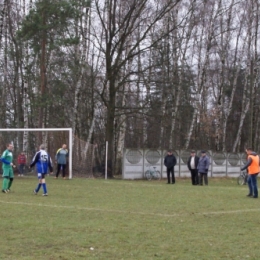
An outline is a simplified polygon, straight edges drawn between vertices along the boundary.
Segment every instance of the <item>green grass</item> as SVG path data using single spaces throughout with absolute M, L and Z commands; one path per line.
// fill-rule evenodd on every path
M 20 178 L 16 177 L 12 188 L 12 192 L 8 194 L 0 193 L 0 214 L 1 218 L 0 259 L 52 260 L 91 259 L 166 259 L 204 260 L 215 259 L 260 259 L 260 199 L 252 199 L 245 196 L 248 192 L 247 186 L 238 186 L 235 179 L 209 179 L 209 186 L 192 186 L 189 179 L 177 179 L 176 185 L 166 185 L 166 181 L 135 181 L 80 179 L 64 180 L 47 177 L 49 197 L 36 196 L 31 193 L 37 182 L 37 178 L 29 177 Z

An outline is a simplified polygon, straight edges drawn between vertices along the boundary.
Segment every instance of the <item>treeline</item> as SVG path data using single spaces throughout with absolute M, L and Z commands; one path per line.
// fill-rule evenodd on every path
M 120 173 L 121 159 L 124 147 L 135 148 L 209 149 L 217 151 L 239 152 L 244 150 L 245 146 L 252 146 L 255 150 L 259 150 L 260 120 L 259 113 L 259 48 L 260 2 L 253 0 L 159 0 L 18 0 L 0 0 L 0 43 L 1 49 L 0 76 L 0 128 L 30 128 L 71 127 L 78 138 L 98 145 L 100 153 L 104 154 L 104 142 L 109 141 L 108 162 L 111 175 Z M 25 148 L 29 144 L 26 135 L 20 134 L 18 143 Z M 38 143 L 45 136 L 38 135 Z

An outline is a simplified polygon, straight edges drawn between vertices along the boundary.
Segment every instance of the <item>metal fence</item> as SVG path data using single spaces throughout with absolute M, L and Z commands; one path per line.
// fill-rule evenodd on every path
M 125 149 L 122 170 L 123 168 L 123 179 L 140 179 L 144 178 L 144 173 L 150 166 L 155 167 L 160 172 L 162 179 L 167 177 L 166 169 L 164 165 L 164 158 L 167 154 L 167 150 L 151 150 L 147 149 L 143 150 L 139 149 Z M 237 177 L 240 172 L 240 167 L 245 164 L 246 160 L 246 154 L 238 153 L 227 153 L 221 152 L 207 151 L 207 155 L 210 159 L 210 165 L 208 175 L 210 177 Z M 190 151 L 182 150 L 174 150 L 173 153 L 176 157 L 177 163 L 175 167 L 175 177 L 190 177 L 190 173 L 187 167 L 187 162 L 190 155 Z M 200 156 L 200 151 L 198 151 L 196 155 Z

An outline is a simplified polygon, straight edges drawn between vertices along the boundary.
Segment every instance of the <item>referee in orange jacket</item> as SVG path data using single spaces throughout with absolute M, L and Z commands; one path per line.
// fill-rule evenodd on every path
M 242 168 L 241 166 L 241 171 L 245 170 L 246 168 L 248 171 L 248 180 L 249 194 L 246 196 L 254 198 L 258 198 L 258 197 L 257 176 L 259 172 L 259 168 L 260 164 L 259 156 L 251 149 L 253 148 L 247 148 L 246 150 L 247 156 L 248 154 L 247 162 Z

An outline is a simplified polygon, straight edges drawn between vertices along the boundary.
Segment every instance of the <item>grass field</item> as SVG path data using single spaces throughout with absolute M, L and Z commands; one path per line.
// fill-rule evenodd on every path
M 246 198 L 248 191 L 246 186 L 238 186 L 235 179 L 209 179 L 209 186 L 192 186 L 189 179 L 177 179 L 176 185 L 166 185 L 166 181 L 135 181 L 88 179 L 57 180 L 52 177 L 47 177 L 49 197 L 43 197 L 39 194 L 34 196 L 32 192 L 36 185 L 37 179 L 33 177 L 16 178 L 12 188 L 12 192 L 8 194 L 1 193 L 0 203 L 1 207 L 0 213 L 1 218 L 0 259 L 52 260 L 91 259 L 166 259 L 204 260 L 215 259 L 260 259 L 260 199 Z

